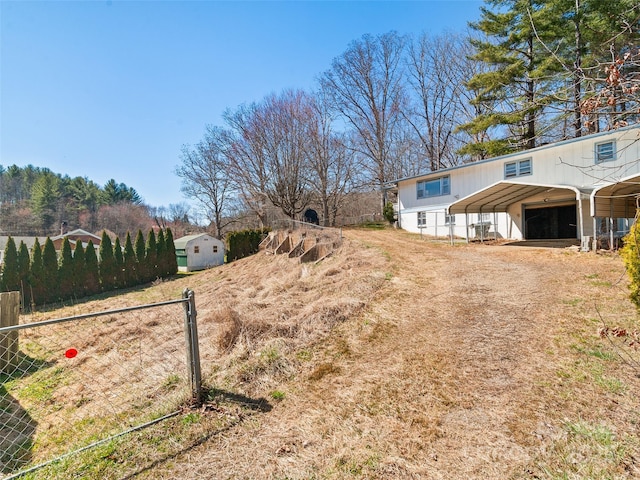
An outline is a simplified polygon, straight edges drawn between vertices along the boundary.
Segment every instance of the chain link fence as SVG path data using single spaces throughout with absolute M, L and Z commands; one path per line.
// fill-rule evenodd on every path
M 194 293 L 185 289 L 183 298 L 170 301 L 24 324 L 0 327 L 0 340 L 17 337 L 17 349 L 14 342 L 0 342 L 0 357 L 5 359 L 0 370 L 0 478 L 13 478 L 59 459 L 177 414 L 187 404 L 197 403 L 201 400 L 200 373 Z

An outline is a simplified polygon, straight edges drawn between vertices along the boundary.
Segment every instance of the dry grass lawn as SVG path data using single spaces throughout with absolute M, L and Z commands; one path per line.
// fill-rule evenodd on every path
M 396 479 L 506 478 L 611 479 L 640 477 L 640 409 L 640 353 L 629 347 L 630 337 L 599 337 L 604 324 L 634 332 L 639 317 L 627 297 L 627 282 L 621 260 L 614 254 L 579 253 L 571 250 L 493 245 L 447 245 L 427 242 L 401 231 L 351 230 L 337 254 L 316 265 L 302 265 L 285 257 L 261 255 L 117 299 L 118 305 L 176 297 L 187 284 L 196 292 L 203 370 L 208 386 L 254 399 L 267 399 L 272 409 L 251 414 L 175 453 L 143 465 L 130 476 L 158 479 L 228 478 L 233 479 L 334 479 L 351 478 Z M 221 409 L 212 408 L 204 415 L 222 415 Z

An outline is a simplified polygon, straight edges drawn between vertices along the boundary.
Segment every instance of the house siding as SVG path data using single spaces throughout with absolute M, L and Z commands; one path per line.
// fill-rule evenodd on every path
M 451 204 L 501 181 L 571 187 L 575 190 L 559 189 L 535 195 L 510 205 L 505 213 L 491 214 L 491 230 L 503 238 L 521 239 L 525 237 L 524 210 L 536 206 L 559 206 L 563 204 L 573 204 L 582 215 L 577 221 L 583 223 L 575 237 L 594 235 L 589 198 L 589 194 L 597 186 L 619 181 L 621 178 L 640 173 L 639 163 L 640 153 L 640 127 L 629 127 L 620 130 L 583 137 L 505 156 L 442 170 L 416 177 L 397 180 L 398 196 L 398 221 L 401 228 L 413 232 L 422 232 L 429 235 L 447 236 L 451 233 L 458 237 L 473 236 L 481 221 L 476 213 L 455 215 L 455 225 L 445 224 L 445 216 Z M 425 198 L 417 198 L 417 182 L 438 178 L 445 175 L 449 176 L 450 194 Z M 601 163 L 595 163 L 596 145 L 610 141 L 615 141 L 616 159 Z M 505 178 L 505 164 L 526 161 L 531 160 L 531 174 Z M 418 226 L 418 212 L 426 212 L 426 226 L 420 230 Z M 575 188 L 581 191 L 579 203 L 577 202 Z

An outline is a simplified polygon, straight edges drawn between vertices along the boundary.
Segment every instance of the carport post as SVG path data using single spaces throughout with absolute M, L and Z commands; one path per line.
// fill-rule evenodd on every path
M 613 215 L 614 217 L 614 209 L 613 200 L 614 199 L 610 198 L 610 206 L 609 227 L 609 233 L 610 239 L 609 250 L 612 251 L 614 250 L 614 232 L 613 225 L 614 221 Z
M 438 234 L 438 211 L 434 212 L 435 220 L 435 237 L 437 240 Z
M 494 223 L 494 239 L 496 242 L 498 238 L 497 235 L 497 231 L 498 227 L 497 222 L 497 214 L 495 210 L 495 208 L 493 213 Z
M 579 228 L 581 244 L 583 242 L 584 234 L 584 223 L 583 218 L 582 195 L 578 193 L 578 216 Z
M 451 216 L 449 213 L 449 231 L 450 245 L 453 246 L 454 244 L 454 240 L 453 225 L 451 221 Z
M 466 231 L 465 235 L 466 239 L 466 243 L 469 243 L 469 229 L 468 214 L 465 206 L 465 223 Z

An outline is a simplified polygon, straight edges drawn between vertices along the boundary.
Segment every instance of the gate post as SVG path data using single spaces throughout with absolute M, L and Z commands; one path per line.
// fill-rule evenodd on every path
M 185 313 L 185 322 L 184 326 L 187 351 L 187 362 L 189 370 L 192 398 L 196 405 L 200 406 L 202 402 L 202 386 L 200 362 L 199 345 L 196 316 L 197 316 L 194 291 L 186 288 L 183 292 L 183 298 L 189 300 L 184 303 Z
M 4 333 L 0 333 L 0 373 L 9 374 L 16 365 L 18 350 L 18 330 Z M 0 327 L 18 326 L 19 320 L 20 292 L 6 292 L 0 294 Z

